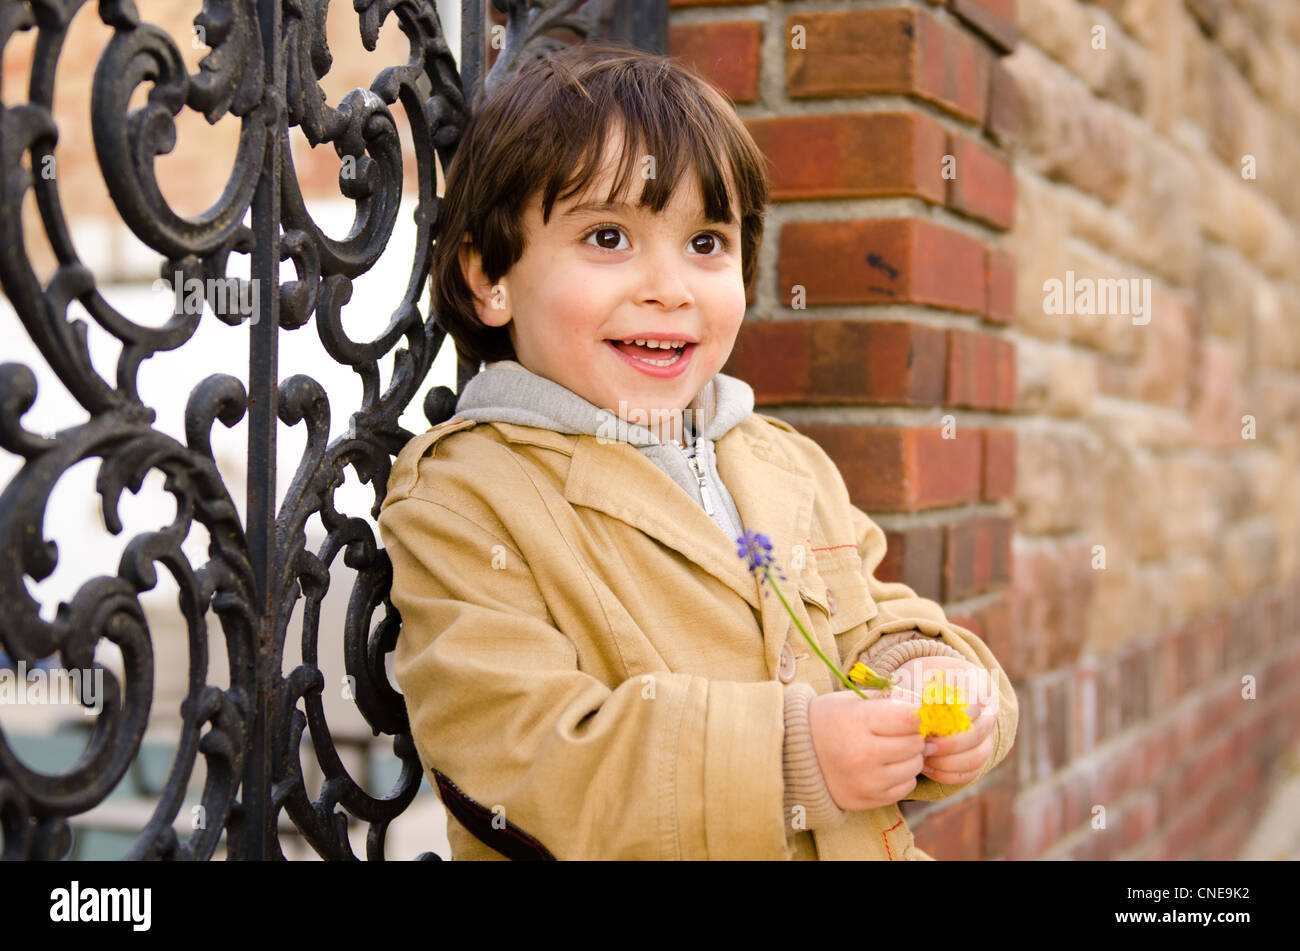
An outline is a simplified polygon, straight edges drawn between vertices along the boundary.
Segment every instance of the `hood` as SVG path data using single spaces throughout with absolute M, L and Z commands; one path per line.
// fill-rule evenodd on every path
M 600 408 L 562 385 L 532 372 L 513 359 L 490 362 L 467 383 L 459 397 L 455 416 L 484 422 L 497 421 L 543 428 L 562 433 L 598 436 L 631 444 L 642 450 L 663 447 L 656 434 L 645 426 L 627 422 L 608 409 Z M 689 447 L 698 436 L 715 442 L 752 413 L 754 405 L 753 389 L 740 379 L 719 373 L 705 387 L 713 391 L 713 412 L 683 413 L 684 437 Z M 707 406 L 709 393 L 705 392 L 697 403 Z
M 455 416 L 485 422 L 495 421 L 538 427 L 566 434 L 589 435 L 634 446 L 697 502 L 731 540 L 742 535 L 741 519 L 734 502 L 718 472 L 715 442 L 753 413 L 754 395 L 752 388 L 742 380 L 718 372 L 694 403 L 700 410 L 682 414 L 684 447 L 659 442 L 658 435 L 644 426 L 626 421 L 613 412 L 599 407 L 560 384 L 533 373 L 515 360 L 492 361 L 466 384 L 458 400 Z

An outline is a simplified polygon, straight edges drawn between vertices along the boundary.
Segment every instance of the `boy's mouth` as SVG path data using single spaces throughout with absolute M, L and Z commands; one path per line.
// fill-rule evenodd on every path
M 683 341 L 681 345 L 675 348 L 661 346 L 651 347 L 633 342 L 612 339 L 605 341 L 616 349 L 630 357 L 652 366 L 666 367 L 678 362 L 693 343 Z

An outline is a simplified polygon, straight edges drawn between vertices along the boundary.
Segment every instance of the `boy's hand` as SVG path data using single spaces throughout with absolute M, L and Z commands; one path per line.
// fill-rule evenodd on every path
M 972 724 L 966 731 L 950 736 L 925 738 L 922 774 L 937 782 L 952 785 L 959 785 L 972 781 L 995 751 L 993 732 L 1000 703 L 996 691 L 996 684 L 985 669 L 967 660 L 940 656 L 926 656 L 909 661 L 900 666 L 894 675 L 895 683 L 922 694 L 927 671 L 944 668 L 946 682 L 959 685 L 967 699 L 966 708 Z
M 924 739 L 919 733 L 916 713 L 920 702 L 903 694 L 899 699 L 880 698 L 865 701 L 853 692 L 845 690 L 817 696 L 810 703 L 808 715 L 813 744 L 828 790 L 836 804 L 843 810 L 863 810 L 893 804 L 912 792 L 923 766 Z

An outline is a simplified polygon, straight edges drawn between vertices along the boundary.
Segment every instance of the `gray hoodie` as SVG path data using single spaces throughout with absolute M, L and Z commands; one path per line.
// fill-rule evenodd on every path
M 562 385 L 534 373 L 515 360 L 492 361 L 466 384 L 458 400 L 455 416 L 480 421 L 496 421 L 539 427 L 561 433 L 591 435 L 631 444 L 680 485 L 710 515 L 729 538 L 736 539 L 744 532 L 739 513 L 717 470 L 715 442 L 753 412 L 754 403 L 753 389 L 742 380 L 718 372 L 709 384 L 714 390 L 715 409 L 705 418 L 683 413 L 683 436 L 686 446 L 674 440 L 666 445 L 647 427 L 625 421 L 612 411 L 598 407 Z M 702 432 L 693 432 L 695 422 L 702 424 Z

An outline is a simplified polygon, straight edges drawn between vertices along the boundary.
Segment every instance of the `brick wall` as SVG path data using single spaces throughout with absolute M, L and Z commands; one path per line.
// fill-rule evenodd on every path
M 880 577 L 905 581 L 990 643 L 1016 687 L 1022 715 L 1014 753 L 975 788 L 941 802 L 904 805 L 920 844 L 938 858 L 1233 858 L 1255 823 L 1276 754 L 1297 738 L 1300 656 L 1300 320 L 1300 13 L 1270 2 L 1010 0 L 730 3 L 671 0 L 671 51 L 720 84 L 773 164 L 774 202 L 750 310 L 728 370 L 753 384 L 760 410 L 782 416 L 819 441 L 839 463 L 855 500 L 886 529 L 890 550 Z M 1150 279 L 1150 298 L 1075 298 L 1075 313 L 1052 313 L 1044 282 Z

